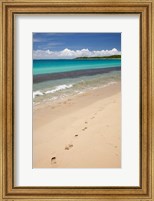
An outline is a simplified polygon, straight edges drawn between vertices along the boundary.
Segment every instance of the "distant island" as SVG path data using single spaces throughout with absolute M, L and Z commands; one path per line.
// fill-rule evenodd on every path
M 98 59 L 121 59 L 121 55 L 114 55 L 110 56 L 103 56 L 97 57 L 99 56 L 93 57 L 77 57 L 73 59 L 77 60 L 82 60 L 80 59 L 85 60 Z

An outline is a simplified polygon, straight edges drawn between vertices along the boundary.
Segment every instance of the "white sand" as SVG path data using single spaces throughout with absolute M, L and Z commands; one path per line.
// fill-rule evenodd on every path
M 88 92 L 62 102 L 52 104 L 44 107 L 40 106 L 33 113 L 33 168 L 117 168 L 121 167 L 121 94 L 120 83 L 112 85 L 106 87 Z

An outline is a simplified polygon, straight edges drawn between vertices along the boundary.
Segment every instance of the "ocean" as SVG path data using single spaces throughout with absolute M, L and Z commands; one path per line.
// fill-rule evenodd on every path
M 33 60 L 33 104 L 35 105 L 39 104 L 43 102 L 50 103 L 54 101 L 61 100 L 69 96 L 72 96 L 87 92 L 87 91 L 96 89 L 101 87 L 105 87 L 120 81 L 121 79 L 121 59 L 101 59 L 95 60 L 97 59 L 91 60 L 77 60 Z

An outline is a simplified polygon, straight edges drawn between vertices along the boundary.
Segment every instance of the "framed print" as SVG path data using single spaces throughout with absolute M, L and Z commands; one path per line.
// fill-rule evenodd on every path
M 97 1 L 63 1 L 51 0 L 13 1 L 1 0 L 1 7 L 1 55 L 0 59 L 1 65 L 1 80 L 0 84 L 1 90 L 1 125 L 1 188 L 0 195 L 2 200 L 95 200 L 154 200 L 152 185 L 153 181 L 153 139 L 153 41 L 153 13 L 154 5 L 153 1 L 109 1 L 103 0 Z

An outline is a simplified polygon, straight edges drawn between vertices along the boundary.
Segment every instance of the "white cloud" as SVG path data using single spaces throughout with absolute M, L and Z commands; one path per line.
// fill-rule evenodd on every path
M 122 53 L 115 48 L 114 48 L 110 50 L 91 51 L 90 51 L 87 49 L 76 50 L 72 50 L 65 48 L 64 50 L 60 51 L 41 50 L 37 50 L 33 51 L 33 59 L 72 59 L 78 57 L 87 57 L 102 56 L 119 55 Z

